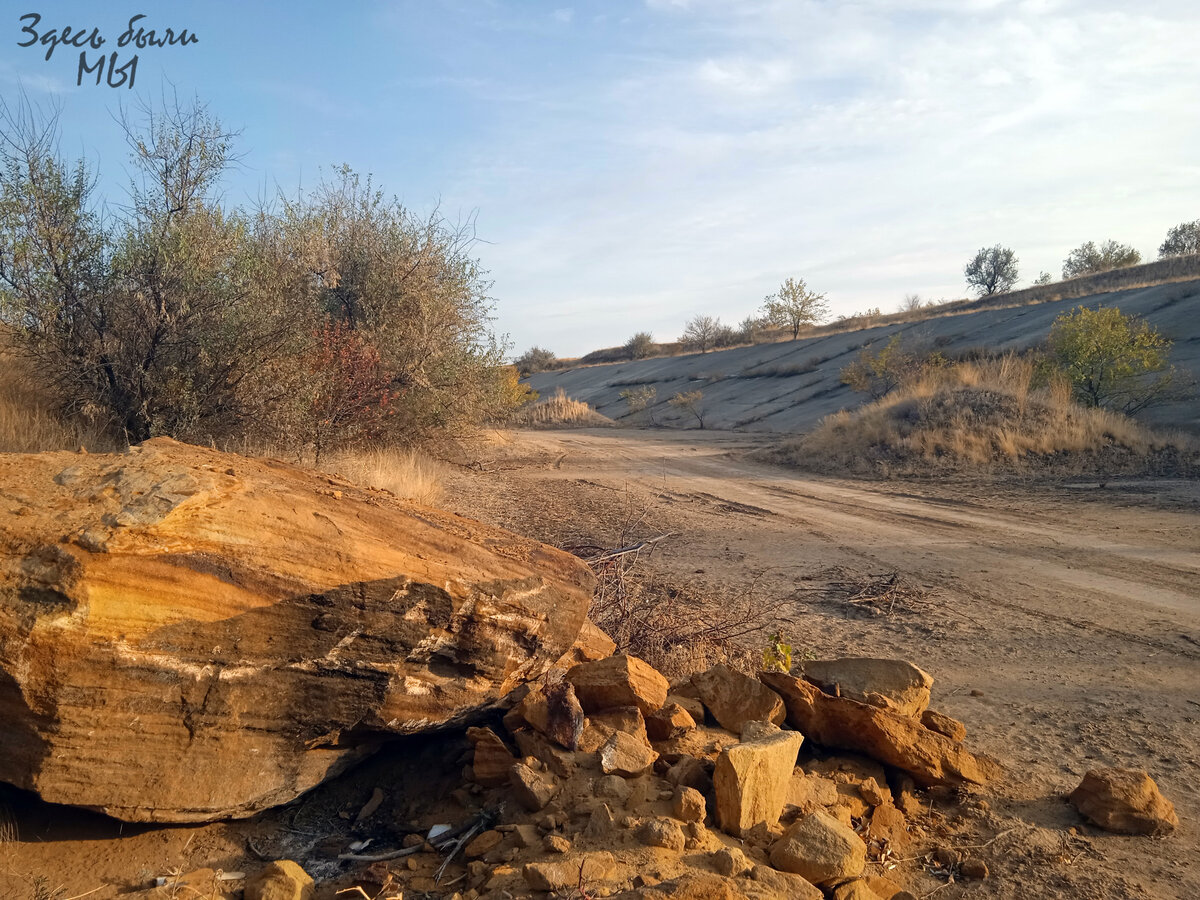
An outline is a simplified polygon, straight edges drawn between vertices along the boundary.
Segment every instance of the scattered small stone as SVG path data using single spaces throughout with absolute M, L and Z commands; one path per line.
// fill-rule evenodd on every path
M 873 891 L 866 880 L 861 878 L 857 878 L 838 885 L 833 889 L 831 900 L 880 900 L 879 895 Z
M 465 856 L 472 859 L 481 857 L 498 847 L 503 840 L 503 836 L 499 831 L 489 830 L 481 833 L 469 842 L 464 849 Z
M 624 804 L 630 798 L 631 787 L 625 779 L 616 775 L 609 775 L 596 779 L 593 783 L 593 791 L 595 796 L 602 799 L 613 800 L 620 804 Z
M 647 716 L 645 720 L 645 726 L 648 737 L 652 741 L 668 740 L 696 727 L 696 721 L 692 714 L 679 703 L 668 701 L 663 707 Z
M 756 865 L 751 873 L 751 878 L 755 881 L 760 883 L 780 897 L 786 897 L 790 900 L 825 900 L 822 891 L 800 875 L 779 871 L 764 865 Z
M 610 852 L 597 852 L 583 855 L 582 857 L 552 861 L 527 863 L 523 868 L 522 874 L 531 889 L 546 891 L 557 891 L 575 888 L 581 880 L 586 883 L 604 882 L 615 865 L 615 859 Z
M 559 790 L 559 783 L 550 774 L 537 772 L 524 763 L 517 763 L 510 767 L 509 773 L 511 786 L 518 802 L 532 813 L 543 809 Z
M 647 846 L 660 847 L 681 853 L 685 848 L 686 840 L 682 830 L 677 823 L 668 819 L 654 818 L 644 822 L 636 829 L 636 836 L 639 841 Z
M 951 869 L 958 865 L 960 861 L 960 854 L 952 849 L 948 848 L 938 848 L 932 852 L 932 859 L 936 864 L 945 869 Z
M 566 854 L 571 848 L 571 842 L 566 838 L 560 835 L 551 833 L 546 836 L 543 841 L 543 845 L 547 852 L 559 854 Z
M 674 792 L 672 810 L 674 817 L 685 822 L 702 822 L 706 815 L 706 802 L 704 796 L 698 791 L 689 787 L 680 787 Z
M 585 836 L 594 839 L 599 838 L 612 831 L 616 824 L 612 811 L 607 804 L 602 803 L 592 811 L 584 831 Z
M 600 758 L 601 770 L 606 774 L 633 777 L 643 774 L 652 767 L 658 755 L 648 743 L 624 732 L 615 732 L 600 749 Z
M 720 874 L 730 878 L 738 877 L 752 868 L 752 864 L 741 849 L 725 847 L 713 854 L 711 859 L 714 870 Z
M 980 880 L 986 879 L 990 873 L 987 865 L 983 860 L 974 857 L 970 857 L 962 861 L 960 868 L 960 872 L 962 876 L 969 879 Z
M 859 792 L 863 800 L 871 807 L 879 807 L 886 804 L 890 804 L 892 799 L 890 791 L 880 787 L 874 778 L 869 778 L 859 786 Z
M 296 862 L 289 860 L 280 860 L 268 864 L 265 868 L 248 879 L 244 888 L 244 900 L 313 900 L 315 893 L 314 881 Z

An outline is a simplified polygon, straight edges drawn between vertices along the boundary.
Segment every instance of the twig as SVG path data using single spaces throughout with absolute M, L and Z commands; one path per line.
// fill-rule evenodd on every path
M 632 553 L 636 553 L 665 539 L 674 536 L 674 533 L 665 533 L 660 536 L 640 541 L 635 544 L 625 547 L 605 552 L 597 556 L 585 557 L 584 561 L 590 564 L 603 562 Z
M 376 862 L 392 860 L 407 856 L 419 852 L 423 847 L 423 843 L 412 847 L 375 854 L 364 854 L 346 853 L 338 855 L 337 859 L 365 862 Z

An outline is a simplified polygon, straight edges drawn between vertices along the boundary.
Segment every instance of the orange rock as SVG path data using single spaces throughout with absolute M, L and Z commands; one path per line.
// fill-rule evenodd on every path
M 662 707 L 666 698 L 668 684 L 665 678 L 651 666 L 636 657 L 621 654 L 604 659 L 580 664 L 567 671 L 566 678 L 574 687 L 576 694 L 585 712 L 589 714 L 616 707 L 637 706 L 644 716 Z
M 1103 829 L 1119 833 L 1152 835 L 1170 833 L 1178 827 L 1179 820 L 1172 803 L 1163 797 L 1153 779 L 1145 771 L 1113 768 L 1090 770 L 1068 798 L 1080 813 Z
M 487 788 L 509 783 L 509 770 L 516 760 L 501 739 L 490 728 L 473 727 L 468 729 L 467 736 L 474 748 L 472 766 L 475 780 Z
M 692 715 L 681 705 L 677 703 L 668 702 L 660 709 L 649 715 L 645 720 L 645 725 L 648 736 L 651 741 L 664 741 L 695 728 L 697 723 Z
M 737 744 L 723 751 L 716 761 L 713 778 L 716 798 L 716 816 L 721 829 L 736 837 L 759 825 L 773 826 L 777 824 L 785 802 L 789 783 L 803 738 L 799 733 L 782 731 L 747 742 Z
M 972 754 L 963 745 L 925 727 L 911 717 L 843 697 L 832 696 L 804 680 L 782 673 L 763 672 L 761 678 L 784 697 L 790 724 L 813 741 L 826 747 L 852 750 L 909 773 L 919 783 L 925 786 L 939 785 L 982 784 L 999 775 L 1002 770 L 997 762 L 985 756 Z
M 903 660 L 851 657 L 836 659 L 804 662 L 803 677 L 828 693 L 897 712 L 903 715 L 919 719 L 928 706 L 933 679 L 930 675 L 911 663 Z
M 782 724 L 786 715 L 782 699 L 759 680 L 738 672 L 722 663 L 704 672 L 692 676 L 692 682 L 704 706 L 723 728 L 739 734 L 746 723 L 754 721 L 768 721 L 776 725 Z
M 469 520 L 418 506 L 277 461 L 244 458 L 157 438 L 121 454 L 0 454 L 0 490 L 8 506 L 29 506 L 33 516 L 0 516 L 0 748 L 0 779 L 40 793 L 47 801 L 91 807 L 133 821 L 196 821 L 245 816 L 292 799 L 376 750 L 378 734 L 419 732 L 461 720 L 547 670 L 577 640 L 595 580 L 583 562 L 568 554 Z
M 927 709 L 922 713 L 921 722 L 926 728 L 944 735 L 955 741 L 962 742 L 966 737 L 966 729 L 964 724 L 949 716 L 936 711 Z

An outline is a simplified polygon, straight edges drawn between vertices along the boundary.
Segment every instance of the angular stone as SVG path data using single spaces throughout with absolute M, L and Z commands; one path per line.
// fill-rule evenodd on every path
M 768 721 L 777 725 L 782 724 L 786 715 L 782 698 L 757 679 L 738 672 L 723 664 L 719 664 L 705 672 L 692 676 L 692 683 L 705 707 L 723 728 L 739 734 L 745 724 L 752 721 Z
M 1154 835 L 1171 833 L 1179 826 L 1179 820 L 1172 803 L 1162 795 L 1154 781 L 1145 771 L 1114 768 L 1090 770 L 1068 798 L 1079 812 L 1099 827 L 1109 831 L 1126 834 Z
M 615 818 L 609 806 L 602 803 L 593 809 L 584 830 L 585 836 L 592 839 L 599 839 L 612 832 L 616 825 Z
M 911 663 L 901 660 L 866 658 L 842 658 L 831 660 L 805 662 L 803 666 L 803 677 L 828 693 L 886 709 L 918 719 L 928 706 L 933 677 Z
M 927 709 L 921 715 L 921 722 L 926 728 L 944 735 L 957 742 L 963 742 L 966 737 L 966 728 L 964 724 L 949 716 L 933 710 Z
M 559 891 L 576 888 L 582 878 L 584 883 L 605 882 L 617 862 L 611 853 L 603 851 L 574 856 L 552 861 L 527 863 L 523 868 L 523 876 L 531 889 L 545 891 Z
M 672 764 L 685 756 L 714 762 L 723 750 L 739 742 L 739 737 L 723 729 L 699 725 L 697 727 L 666 741 L 656 742 L 655 748 L 663 758 Z
M 681 852 L 685 849 L 686 839 L 682 830 L 678 824 L 670 819 L 654 818 L 643 822 L 636 831 L 636 837 L 643 845 L 663 848 L 677 852 Z
M 622 777 L 615 775 L 608 775 L 595 779 L 592 783 L 594 795 L 598 798 L 614 801 L 617 805 L 623 805 L 629 800 L 632 789 L 629 783 Z
M 692 717 L 694 724 L 703 724 L 705 720 L 705 710 L 703 704 L 698 697 L 690 694 L 680 694 L 673 690 L 668 693 L 664 706 L 678 705 L 682 708 Z M 689 681 L 688 686 L 692 694 L 695 692 Z
M 664 741 L 682 734 L 696 727 L 696 722 L 692 715 L 682 706 L 677 703 L 668 702 L 661 709 L 656 711 L 645 719 L 645 727 L 648 738 L 652 741 Z
M 476 782 L 486 787 L 493 787 L 508 783 L 509 779 L 509 770 L 516 761 L 504 743 L 489 727 L 472 727 L 467 730 L 468 740 L 474 745 L 472 768 Z
M 667 771 L 665 777 L 668 782 L 674 785 L 694 788 L 702 794 L 706 794 L 712 787 L 712 766 L 692 757 L 685 756 L 678 759 Z
M 706 815 L 706 802 L 703 794 L 691 787 L 677 787 L 672 798 L 672 812 L 676 819 L 686 822 L 703 822 Z
M 796 768 L 791 775 L 787 789 L 785 803 L 797 807 L 806 815 L 818 809 L 835 805 L 839 799 L 838 785 L 830 779 L 823 776 L 806 774 L 803 770 Z
M 910 717 L 843 697 L 834 697 L 803 680 L 783 673 L 763 672 L 761 677 L 783 696 L 788 712 L 788 723 L 813 741 L 826 747 L 853 750 L 908 773 L 923 786 L 940 785 L 983 784 L 1003 773 L 1000 765 L 988 757 L 971 753 L 962 745 L 945 736 L 927 729 Z
M 565 669 L 584 662 L 593 661 L 609 657 L 616 651 L 616 645 L 608 635 L 590 620 L 585 619 L 584 623 L 573 646 L 554 664 L 556 668 Z
M 892 805 L 881 805 L 872 811 L 869 826 L 869 834 L 873 837 L 886 839 L 893 850 L 904 849 L 910 841 L 907 822 L 902 812 Z
M 289 860 L 282 860 L 271 863 L 247 880 L 244 887 L 244 900 L 313 900 L 315 893 L 314 881 L 296 862 Z
M 624 777 L 635 777 L 648 771 L 659 756 L 648 743 L 624 732 L 615 732 L 599 750 L 601 770 L 607 775 L 618 775 Z
M 560 785 L 556 779 L 548 773 L 538 772 L 523 763 L 517 763 L 510 768 L 510 781 L 515 796 L 519 803 L 531 812 L 537 812 L 544 808 L 559 790 Z
M 803 736 L 795 732 L 780 732 L 751 742 L 734 745 L 722 752 L 716 763 L 713 778 L 716 797 L 716 815 L 720 829 L 738 837 L 758 824 L 775 825 L 781 814 Z
M 159 438 L 118 454 L 0 454 L 0 491 L 9 507 L 28 506 L 29 516 L 0 516 L 0 743 L 0 778 L 54 802 L 89 807 L 129 821 L 187 822 L 243 817 L 289 801 L 377 750 L 382 736 L 464 725 L 523 682 L 539 677 L 573 644 L 581 629 L 595 580 L 584 563 L 568 554 L 463 518 L 418 506 L 277 461 L 246 458 Z
M 764 865 L 756 865 L 752 871 L 751 878 L 765 887 L 774 892 L 775 897 L 791 900 L 825 900 L 821 890 L 800 875 L 780 871 Z
M 644 716 L 662 707 L 666 697 L 668 684 L 665 678 L 652 667 L 636 657 L 621 654 L 605 659 L 583 663 L 572 668 L 566 673 L 566 679 L 574 686 L 577 697 L 585 712 L 589 714 L 616 707 L 637 706 Z
M 866 846 L 854 831 L 823 811 L 817 811 L 791 825 L 771 848 L 770 859 L 774 868 L 800 875 L 814 884 L 823 885 L 842 879 L 855 878 L 862 874 L 866 860 Z
M 545 836 L 543 840 L 543 847 L 548 853 L 563 854 L 567 853 L 571 848 L 571 841 L 561 835 L 551 833 Z

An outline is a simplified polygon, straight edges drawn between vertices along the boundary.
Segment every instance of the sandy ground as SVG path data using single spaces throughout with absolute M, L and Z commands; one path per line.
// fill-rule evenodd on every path
M 958 884 L 917 872 L 912 886 L 919 895 L 946 898 L 1200 898 L 1200 536 L 1200 485 L 1194 482 L 1138 481 L 1080 484 L 947 481 L 861 482 L 809 476 L 755 463 L 745 456 L 765 438 L 720 432 L 607 430 L 520 433 L 498 442 L 479 464 L 450 476 L 444 507 L 550 541 L 618 546 L 622 540 L 671 533 L 643 564 L 683 583 L 738 589 L 753 584 L 769 608 L 769 628 L 781 628 L 800 656 L 879 655 L 910 658 L 935 676 L 934 706 L 967 723 L 970 745 L 1007 763 L 1010 776 L 961 805 L 947 802 L 946 843 L 977 848 L 994 873 L 987 881 Z M 157 875 L 209 865 L 231 871 L 258 867 L 245 842 L 276 855 L 311 845 L 364 803 L 376 784 L 388 785 L 398 816 L 415 815 L 418 800 L 404 800 L 403 777 L 418 749 L 381 758 L 291 806 L 248 822 L 172 828 L 133 827 L 7 794 L 20 841 L 0 842 L 0 897 L 33 898 L 39 876 L 53 900 L 89 894 L 98 900 L 119 897 Z M 1112 836 L 1084 825 L 1062 798 L 1091 766 L 1146 768 L 1178 809 L 1181 831 L 1163 840 Z M 883 614 L 831 597 L 823 588 L 836 577 L 893 573 L 925 591 L 924 599 Z
M 990 812 L 969 824 L 983 841 L 1015 828 L 985 851 L 996 875 L 983 884 L 946 886 L 937 897 L 1200 898 L 1200 483 L 1175 481 L 1116 481 L 1105 483 L 867 482 L 815 477 L 746 460 L 759 439 L 725 432 L 609 431 L 524 432 L 497 450 L 485 474 L 458 479 L 449 496 L 450 508 L 552 541 L 615 544 L 632 520 L 639 539 L 671 531 L 649 564 L 683 578 L 728 586 L 756 584 L 774 608 L 772 617 L 801 655 L 892 655 L 912 659 L 935 676 L 934 706 L 967 723 L 971 745 L 1006 762 L 1012 777 L 982 792 Z M 1094 766 L 1146 768 L 1177 807 L 1183 827 L 1169 839 L 1116 837 L 1085 826 L 1062 798 Z M 917 607 L 879 615 L 811 589 L 826 584 L 835 570 L 863 574 L 894 572 L 931 592 Z

